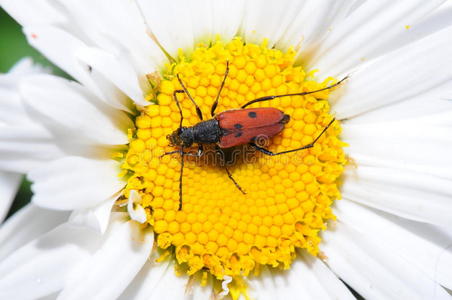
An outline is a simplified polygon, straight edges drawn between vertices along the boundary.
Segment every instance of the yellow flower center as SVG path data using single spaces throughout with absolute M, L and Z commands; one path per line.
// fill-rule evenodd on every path
M 284 268 L 289 268 L 298 248 L 305 249 L 314 256 L 319 253 L 319 231 L 326 228 L 326 220 L 335 219 L 331 209 L 332 201 L 339 198 L 338 181 L 346 161 L 342 148 L 345 144 L 339 140 L 340 124 L 336 120 L 315 144 L 313 148 L 277 156 L 267 156 L 248 147 L 239 148 L 240 158 L 227 165 L 232 177 L 247 194 L 242 193 L 229 177 L 222 162 L 185 155 L 182 184 L 182 209 L 179 208 L 181 157 L 179 153 L 161 157 L 163 153 L 181 149 L 171 145 L 166 137 L 179 128 L 180 114 L 172 93 L 181 88 L 177 74 L 203 112 L 204 120 L 211 119 L 210 111 L 219 91 L 229 61 L 229 70 L 216 111 L 217 115 L 224 111 L 239 108 L 248 101 L 264 96 L 315 91 L 335 83 L 332 77 L 320 83 L 313 80 L 313 73 L 306 74 L 302 67 L 294 65 L 295 52 L 270 49 L 265 45 L 247 44 L 237 38 L 228 43 L 218 41 L 208 45 L 200 45 L 187 57 L 181 52 L 176 63 L 166 66 L 159 80 L 152 76 L 153 84 L 159 81 L 149 98 L 154 103 L 142 109 L 135 121 L 136 129 L 131 129 L 129 149 L 122 167 L 129 175 L 125 194 L 128 198 L 131 190 L 139 192 L 138 203 L 145 210 L 147 223 L 154 228 L 159 248 L 168 250 L 175 255 L 176 260 L 189 275 L 199 271 L 208 272 L 217 278 L 246 276 L 251 272 L 258 271 L 261 265 Z M 253 104 L 251 108 L 264 107 L 277 108 L 290 116 L 290 120 L 281 132 L 269 140 L 266 149 L 277 152 L 298 148 L 311 143 L 333 119 L 327 99 L 331 89 L 309 95 L 285 97 Z M 200 122 L 193 104 L 184 92 L 178 95 L 184 118 L 183 127 L 190 127 Z M 198 147 L 195 143 L 192 148 L 185 148 L 184 151 L 195 153 Z M 213 147 L 203 151 L 216 151 Z

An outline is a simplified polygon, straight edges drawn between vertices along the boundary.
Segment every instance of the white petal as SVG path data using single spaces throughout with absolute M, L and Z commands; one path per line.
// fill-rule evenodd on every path
M 33 5 L 33 18 L 30 18 L 26 11 L 29 7 L 27 1 L 17 0 L 13 5 L 9 0 L 4 0 L 6 7 L 24 26 L 30 42 L 64 70 L 86 86 L 102 99 L 118 108 L 127 110 L 127 99 L 115 92 L 110 91 L 107 89 L 115 90 L 116 86 L 109 86 L 108 82 L 115 82 L 124 87 L 123 83 L 115 81 L 124 67 L 116 63 L 107 68 L 114 73 L 106 74 L 105 68 L 101 69 L 103 76 L 98 76 L 97 71 L 94 66 L 79 61 L 78 52 L 88 47 L 95 47 L 101 52 L 106 51 L 113 57 L 128 58 L 123 60 L 128 62 L 127 70 L 133 73 L 132 77 L 128 77 L 128 81 L 134 79 L 139 81 L 143 91 L 150 87 L 144 75 L 155 71 L 164 62 L 164 55 L 149 35 L 148 29 L 143 19 L 142 14 L 134 1 L 110 0 L 112 1 L 95 0 L 91 1 L 89 8 L 79 1 L 68 0 L 56 2 L 41 0 L 39 5 Z M 65 26 L 56 26 L 63 23 L 71 25 Z M 16 7 L 26 7 L 22 10 L 16 9 Z M 59 20 L 55 20 L 54 15 L 57 15 Z
M 189 5 L 187 1 L 183 1 L 177 0 L 173 1 L 143 0 L 136 0 L 137 3 L 144 17 L 149 30 L 157 36 L 158 40 L 161 44 L 171 55 L 175 56 L 180 48 L 185 50 L 183 51 L 190 51 L 194 45 L 194 39 L 192 27 L 192 22 L 190 14 Z
M 312 284 L 305 284 L 303 279 L 303 286 L 313 295 L 313 299 L 320 299 L 315 295 L 325 295 L 322 297 L 333 299 L 355 299 L 355 298 L 350 291 L 338 277 L 318 258 L 312 256 L 303 251 L 300 256 L 306 264 L 301 271 L 302 271 Z M 294 280 L 299 280 L 298 278 Z
M 280 294 L 281 298 L 286 297 L 290 298 L 284 291 L 284 289 L 278 287 L 273 275 L 270 271 L 268 267 L 261 268 L 261 272 L 257 278 L 249 278 L 248 281 L 250 288 L 250 292 L 259 296 L 261 300 L 279 299 Z M 259 291 L 265 291 L 265 293 L 259 293 Z M 303 294 L 302 297 L 307 295 Z
M 427 121 L 420 118 L 429 117 L 431 121 L 438 120 L 439 117 L 452 113 L 452 101 L 447 99 L 452 98 L 452 82 L 446 82 L 433 90 L 413 96 L 400 102 L 396 102 L 386 106 L 380 107 L 356 116 L 343 122 L 349 125 L 353 125 L 370 123 L 389 122 L 405 120 L 420 121 Z M 429 122 L 430 124 L 434 124 L 434 122 Z
M 128 110 L 128 101 L 110 82 L 96 72 L 86 64 L 81 62 L 77 56 L 77 52 L 88 46 L 76 37 L 65 31 L 56 27 L 50 26 L 33 26 L 24 28 L 29 43 L 43 53 L 46 57 L 81 83 L 104 102 L 109 104 L 118 109 Z
M 160 299 L 184 299 L 186 295 L 185 296 L 186 285 L 188 278 L 184 276 L 178 276 L 175 274 L 173 262 L 155 262 L 155 257 L 149 260 L 143 267 L 129 287 L 123 293 L 120 298 L 122 300 L 134 299 L 135 300 Z
M 43 74 L 46 72 L 41 67 L 34 65 L 31 59 L 23 59 L 16 64 L 7 74 L 0 74 L 0 159 L 1 169 L 15 172 L 24 173 L 33 168 L 40 165 L 44 161 L 60 157 L 62 153 L 54 143 L 51 134 L 39 124 L 32 120 L 26 111 L 19 93 L 19 85 L 25 80 L 37 74 Z
M 352 74 L 350 78 L 344 85 L 344 93 L 333 107 L 339 119 L 350 118 L 393 103 L 405 101 L 424 93 L 429 95 L 431 99 L 439 98 L 444 101 L 451 93 L 441 96 L 436 89 L 452 79 L 452 59 L 450 55 L 452 48 L 449 38 L 452 34 L 452 27 L 443 30 L 380 58 L 366 65 L 360 70 Z
M 298 14 L 304 3 L 301 1 L 292 0 L 272 1 L 253 0 L 251 1 L 246 1 L 245 13 L 241 29 L 242 33 L 245 37 L 246 41 L 258 44 L 262 43 L 264 38 L 268 39 L 271 46 L 280 39 L 289 26 L 294 21 Z
M 202 42 L 209 41 L 215 38 L 212 34 L 213 21 L 213 12 L 214 2 L 207 0 L 195 0 L 188 3 L 188 7 L 189 17 L 191 24 L 191 28 L 193 33 L 193 37 L 195 42 Z M 158 36 L 159 33 L 154 33 Z
M 144 100 L 144 96 L 142 88 L 141 88 L 135 71 L 132 67 L 131 62 L 126 60 L 125 56 L 114 55 L 106 51 L 94 48 L 82 48 L 77 54 L 78 58 L 83 62 L 89 65 L 103 76 L 112 82 L 123 92 L 132 99 L 139 105 L 147 105 L 150 103 Z
M 329 76 L 336 76 L 348 72 L 354 67 L 368 60 L 393 50 L 398 37 L 408 31 L 405 26 L 412 25 L 420 20 L 441 4 L 444 0 L 427 1 L 417 0 L 419 1 L 402 2 L 386 0 L 388 1 L 369 1 L 365 2 L 348 17 L 336 27 L 332 28 L 330 33 L 320 47 L 315 53 L 313 58 L 309 59 L 308 68 L 320 69 L 320 77 Z
M 143 15 L 148 26 L 148 30 L 153 33 L 165 50 L 175 57 L 179 49 L 184 49 L 184 51 L 190 51 L 197 42 L 207 42 L 213 39 L 220 38 L 227 41 L 236 36 L 242 21 L 245 7 L 245 2 L 241 0 L 221 0 L 217 1 L 199 0 L 188 2 L 179 0 L 167 2 L 137 0 L 137 3 Z
M 123 187 L 125 183 L 119 179 L 119 163 L 113 160 L 97 160 L 78 157 L 67 157 L 50 162 L 44 167 L 31 171 L 29 177 L 33 182 L 32 189 L 34 193 L 32 200 L 37 205 L 48 208 L 64 210 L 70 210 L 83 208 L 94 207 L 113 196 Z
M 5 77 L 14 77 L 14 82 L 11 84 L 15 85 L 17 81 L 17 77 L 22 77 L 26 75 L 38 74 L 45 73 L 50 73 L 51 70 L 38 64 L 34 63 L 32 58 L 28 57 L 25 57 L 20 60 L 14 64 L 7 74 L 0 74 L 0 83 L 3 87 Z
M 56 300 L 58 295 L 58 293 L 54 293 L 43 297 L 41 297 L 37 300 Z
M 76 83 L 64 79 L 49 75 L 32 76 L 21 84 L 21 92 L 26 102 L 35 113 L 36 117 L 53 132 L 79 139 L 83 138 L 87 138 L 95 143 L 109 145 L 118 145 L 128 143 L 126 132 L 131 125 L 131 121 L 124 113 L 110 107 L 101 102 L 80 85 Z
M 335 230 L 329 230 L 324 233 L 324 242 L 322 250 L 328 258 L 327 262 L 331 269 L 343 280 L 366 299 L 450 299 L 448 293 L 441 287 L 429 278 L 420 270 L 408 262 L 403 257 L 391 252 L 386 246 L 386 243 L 380 243 L 367 234 L 360 234 L 346 225 L 338 222 Z M 372 220 L 366 220 L 366 222 L 372 222 Z
M 52 142 L 49 132 L 39 124 L 33 121 L 27 113 L 21 100 L 18 86 L 24 80 L 35 74 L 43 73 L 46 71 L 38 66 L 34 65 L 31 59 L 23 59 L 16 64 L 7 74 L 0 74 L 0 161 L 1 169 L 15 172 L 24 173 L 40 164 L 47 159 L 60 157 L 61 152 Z
M 343 138 L 350 146 L 344 149 L 359 165 L 372 166 L 390 169 L 397 169 L 426 174 L 446 179 L 452 179 L 452 173 L 447 166 L 452 163 L 452 158 L 449 154 L 452 149 L 452 140 L 449 134 L 452 117 L 452 108 L 441 107 L 446 111 L 439 113 L 428 114 L 428 109 L 426 116 L 413 117 L 409 115 L 423 114 L 414 112 L 406 114 L 400 113 L 400 120 L 371 120 L 366 124 L 359 122 L 343 122 Z M 408 102 L 405 109 L 410 109 Z M 387 115 L 395 116 L 394 112 Z
M 402 164 L 421 164 L 425 166 L 436 167 L 445 167 L 451 160 L 447 154 L 450 150 L 452 140 L 448 134 L 449 130 L 446 126 L 434 126 L 418 119 L 407 121 L 400 121 L 350 125 L 343 123 L 343 139 L 351 146 L 344 149 L 352 156 L 356 154 L 360 154 L 371 155 L 377 158 L 397 160 Z M 450 174 L 450 172 L 445 172 L 445 175 Z M 443 148 L 436 146 L 441 144 Z
M 110 0 L 111 1 L 97 0 L 91 1 L 89 8 L 78 0 L 64 0 L 62 4 L 70 15 L 72 19 L 72 25 L 78 30 L 71 30 L 75 35 L 89 45 L 93 45 L 100 49 L 109 52 L 115 56 L 124 55 L 130 58 L 131 65 L 137 73 L 132 77 L 145 79 L 143 75 L 155 71 L 156 66 L 161 66 L 164 56 L 160 50 L 153 42 L 148 34 L 146 26 L 141 13 L 134 1 Z
M 423 18 L 417 22 L 409 26 L 407 30 L 398 35 L 396 39 L 391 43 L 392 48 L 395 49 L 408 44 L 452 25 L 452 8 L 450 0 L 446 0 L 438 9 L 427 15 Z
M 0 111 L 0 126 L 3 126 L 15 124 L 22 124 L 30 121 L 26 113 L 20 100 L 19 93 L 15 89 L 15 87 L 10 87 L 9 84 L 6 87 L 0 86 L 0 104 L 2 109 Z
M 412 222 L 374 211 L 347 200 L 336 202 L 335 214 L 341 222 L 361 233 L 372 237 L 373 240 L 387 247 L 390 252 L 395 253 L 404 258 L 412 265 L 423 271 L 428 277 L 444 286 L 451 288 L 452 284 L 452 250 L 449 246 L 452 241 L 452 234 L 449 234 L 438 228 L 422 223 Z
M 171 263 L 168 267 L 166 272 L 159 282 L 157 282 L 151 294 L 147 294 L 156 299 L 182 299 L 187 296 L 186 291 L 186 285 L 188 281 L 188 276 L 177 276 L 175 273 L 174 267 Z
M 54 23 L 63 23 L 68 20 L 59 12 L 55 3 L 48 3 L 51 1 L 40 0 L 42 1 L 35 1 L 5 0 L 1 0 L 0 3 L 3 9 L 4 9 L 21 24 L 25 25 L 33 23 L 35 24 Z
M 15 126 L 24 124 L 28 125 L 31 121 L 24 108 L 18 92 L 18 86 L 21 81 L 28 76 L 35 74 L 44 73 L 47 71 L 39 66 L 33 64 L 33 61 L 29 58 L 24 58 L 15 64 L 7 74 L 0 74 L 0 125 L 11 125 Z
M 318 1 L 313 0 L 301 2 L 302 6 L 297 13 L 296 17 L 289 23 L 287 28 L 277 43 L 278 47 L 287 48 L 291 46 L 295 46 L 300 49 L 298 56 L 303 60 L 313 52 L 318 43 L 322 40 L 332 27 L 343 21 L 346 16 L 350 11 L 355 3 L 354 1 L 343 0 L 339 1 L 335 0 L 330 0 Z M 290 6 L 288 9 L 292 10 L 294 6 Z
M 2 223 L 8 212 L 11 204 L 15 196 L 22 178 L 21 174 L 5 172 L 0 172 L 0 224 Z
M 112 198 L 105 201 L 93 209 L 93 213 L 97 220 L 99 225 L 99 230 L 101 234 L 104 234 L 107 229 L 108 223 L 111 213 L 113 205 L 120 195 L 120 193 L 116 194 Z
M 34 204 L 30 203 L 11 216 L 0 228 L 0 261 L 9 254 L 21 247 L 32 240 L 54 228 L 67 220 L 69 214 L 65 212 L 43 209 L 35 206 Z
M 289 270 L 281 271 L 272 271 L 271 273 L 263 274 L 250 280 L 251 289 L 250 290 L 256 299 L 354 299 L 354 297 L 343 283 L 317 258 L 315 258 L 308 254 L 303 253 L 300 257 L 293 262 Z M 267 280 L 270 275 L 271 280 Z
M 142 232 L 140 226 L 133 222 L 113 222 L 106 235 L 101 247 L 93 256 L 75 269 L 70 275 L 63 290 L 57 299 L 116 299 L 130 283 L 145 263 L 152 250 L 154 236 L 151 231 Z M 120 269 L 117 268 L 121 265 Z
M 357 169 L 348 171 L 342 190 L 342 195 L 346 198 L 383 210 L 402 217 L 444 226 L 451 226 L 452 204 L 450 200 L 452 195 L 451 181 L 420 173 L 403 171 L 392 168 L 381 168 L 375 167 L 359 166 Z
M 56 27 L 48 26 L 38 26 L 34 25 L 29 27 L 24 27 L 24 32 L 26 35 L 29 43 L 40 51 L 55 64 L 72 76 L 98 96 L 102 96 L 102 93 L 90 76 L 90 70 L 88 66 L 79 62 L 75 55 L 79 49 L 86 47 L 86 44 L 72 35 L 63 30 Z
M 140 223 L 142 223 L 146 222 L 147 216 L 145 211 L 143 207 L 139 204 L 137 204 L 141 202 L 141 197 L 136 190 L 131 190 L 130 193 L 128 202 L 127 206 L 127 210 L 132 220 L 134 220 Z
M 210 36 L 214 39 L 216 34 L 222 38 L 227 41 L 231 39 L 236 36 L 239 30 L 243 17 L 245 6 L 244 1 L 240 0 L 221 0 L 217 1 L 207 1 L 212 7 L 212 15 L 211 20 L 212 24 L 211 28 L 207 28 L 208 30 L 210 29 Z M 196 8 L 192 8 L 193 19 L 196 21 L 200 18 L 195 15 L 199 10 Z M 197 36 L 202 37 L 202 34 Z
M 91 228 L 101 234 L 104 234 L 107 229 L 111 213 L 112 207 L 119 196 L 119 192 L 117 194 L 110 198 L 91 208 L 87 208 L 74 211 L 71 215 L 69 222 L 83 226 L 87 226 Z
M 55 141 L 49 131 L 42 127 L 37 125 L 29 125 L 20 126 L 0 126 L 0 161 L 1 169 L 16 172 L 25 173 L 34 168 L 40 167 L 47 161 L 65 156 L 65 152 L 55 144 Z
M 213 40 L 220 39 L 227 41 L 238 35 L 245 11 L 246 7 L 246 2 L 242 0 L 221 0 L 217 1 L 201 0 L 196 0 L 185 4 L 185 1 L 179 1 L 178 6 L 182 6 L 187 5 L 187 11 L 189 12 L 184 20 L 176 25 L 181 27 L 182 30 L 190 30 L 189 34 L 193 36 L 194 44 L 201 43 L 205 43 Z M 154 33 L 159 40 L 161 36 L 165 37 L 171 33 L 164 29 L 164 31 L 160 30 L 153 30 Z M 169 44 L 171 52 L 169 53 L 176 54 L 173 49 L 176 45 Z M 184 22 L 191 23 L 189 28 L 184 28 Z M 146 6 L 143 0 L 140 5 Z M 164 22 L 171 22 L 170 18 Z M 189 49 L 194 45 L 188 45 Z
M 187 294 L 186 297 L 187 298 L 191 300 L 198 300 L 211 299 L 213 298 L 215 293 L 214 290 L 213 285 L 214 287 L 214 281 L 210 278 L 208 278 L 205 286 L 200 286 L 202 285 L 198 282 L 200 281 L 194 283 L 193 286 L 188 288 L 189 289 Z
M 21 101 L 20 96 L 18 90 L 14 87 L 4 87 L 0 86 L 0 104 L 2 108 L 0 112 L 0 126 L 4 127 L 9 126 L 28 125 L 31 121 L 27 114 Z M 21 81 L 17 81 L 18 84 Z
M 48 295 L 62 288 L 66 277 L 69 271 L 73 268 L 81 261 L 87 258 L 97 245 L 99 239 L 98 236 L 88 229 L 68 224 L 63 224 L 54 230 L 22 247 L 0 263 L 0 299 L 34 299 Z

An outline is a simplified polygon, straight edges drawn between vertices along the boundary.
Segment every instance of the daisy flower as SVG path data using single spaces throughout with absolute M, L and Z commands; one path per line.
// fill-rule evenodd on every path
M 33 299 L 44 297 L 63 299 L 203 299 L 214 298 L 249 299 L 354 299 L 346 284 L 367 299 L 451 299 L 447 289 L 452 288 L 451 215 L 451 141 L 452 33 L 450 8 L 439 9 L 444 1 L 169 1 L 97 1 L 0 0 L 1 6 L 20 22 L 30 43 L 71 76 L 73 81 L 45 74 L 25 60 L 0 79 L 0 163 L 3 212 L 8 205 L 23 172 L 33 183 L 33 202 L 10 218 L 0 230 L 0 299 Z M 199 157 L 195 146 L 202 137 L 183 135 L 202 120 L 213 119 L 213 138 L 221 149 L 205 147 Z M 271 120 L 269 107 L 281 111 L 280 119 L 252 133 L 264 120 Z M 232 111 L 257 98 L 245 111 Z M 289 151 L 283 155 L 267 155 Z

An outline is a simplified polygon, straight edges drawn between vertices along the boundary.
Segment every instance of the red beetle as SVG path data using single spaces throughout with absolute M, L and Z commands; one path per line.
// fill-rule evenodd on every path
M 255 99 L 246 103 L 239 109 L 228 110 L 215 115 L 215 110 L 218 104 L 220 95 L 229 71 L 229 62 L 227 65 L 225 75 L 215 101 L 211 108 L 211 113 L 212 119 L 204 121 L 201 110 L 189 93 L 178 74 L 177 77 L 182 88 L 183 89 L 174 91 L 173 95 L 180 113 L 180 127 L 167 137 L 171 145 L 180 147 L 180 149 L 163 154 L 162 156 L 177 153 L 181 154 L 181 163 L 179 195 L 180 196 L 179 209 L 182 210 L 182 182 L 184 162 L 184 155 L 200 157 L 203 153 L 203 144 L 215 144 L 218 151 L 222 149 L 248 144 L 264 154 L 272 156 L 284 154 L 301 150 L 313 147 L 315 143 L 331 125 L 335 121 L 334 117 L 330 122 L 314 140 L 312 143 L 295 149 L 274 153 L 256 144 L 256 138 L 264 136 L 268 138 L 275 136 L 283 130 L 285 124 L 289 122 L 291 117 L 278 109 L 270 107 L 264 108 L 245 108 L 251 104 L 288 96 L 300 96 L 314 93 L 330 89 L 342 83 L 347 77 L 333 85 L 314 91 L 280 95 L 268 96 Z M 197 114 L 201 121 L 193 126 L 187 127 L 182 127 L 183 116 L 180 103 L 177 97 L 177 93 L 186 93 L 196 108 Z M 194 143 L 198 144 L 198 149 L 197 153 L 187 152 L 183 149 L 191 147 Z M 245 193 L 232 176 L 226 166 L 224 166 L 229 177 L 241 192 Z

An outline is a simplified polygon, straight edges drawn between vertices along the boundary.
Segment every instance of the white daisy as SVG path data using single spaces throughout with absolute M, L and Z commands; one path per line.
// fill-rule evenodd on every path
M 0 299 L 34 299 L 47 296 L 62 299 L 121 299 L 238 297 L 258 298 L 353 299 L 344 282 L 367 299 L 450 299 L 447 288 L 452 288 L 451 216 L 452 142 L 447 131 L 451 124 L 452 36 L 451 9 L 436 10 L 444 1 L 379 2 L 361 1 L 170 1 L 50 1 L 0 0 L 1 6 L 21 23 L 30 43 L 78 82 L 22 70 L 27 61 L 0 79 L 0 150 L 1 190 L 8 206 L 22 172 L 33 181 L 33 202 L 8 220 L 0 231 Z M 177 74 L 186 85 L 206 118 L 225 78 L 217 114 L 262 96 L 317 91 L 349 75 L 334 91 L 330 89 L 310 95 L 278 98 L 259 107 L 277 107 L 292 117 L 267 148 L 275 152 L 301 147 L 319 138 L 313 148 L 271 158 L 253 153 L 254 161 L 229 165 L 232 176 L 247 193 L 242 195 L 223 169 L 203 161 L 196 164 L 188 157 L 181 182 L 179 155 L 159 157 L 163 152 L 173 150 L 165 136 L 178 128 L 180 117 L 172 92 L 181 87 Z M 183 93 L 180 97 L 185 127 L 199 122 L 191 101 Z M 338 180 L 347 162 L 340 186 Z M 334 116 L 338 121 L 327 127 Z

